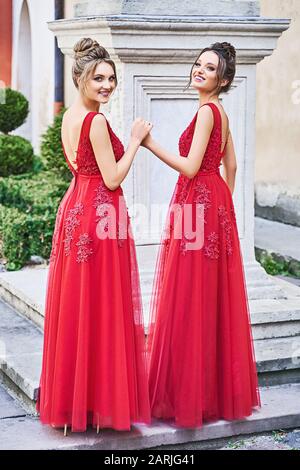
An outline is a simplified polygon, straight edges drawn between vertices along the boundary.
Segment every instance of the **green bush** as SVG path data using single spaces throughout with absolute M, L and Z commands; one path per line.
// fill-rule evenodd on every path
M 5 103 L 0 105 L 0 132 L 7 134 L 21 126 L 25 121 L 28 115 L 29 111 L 29 105 L 28 101 L 24 95 L 18 91 L 7 88 L 5 90 Z
M 46 259 L 49 257 L 51 250 L 52 238 L 58 206 L 62 198 L 68 187 L 69 183 L 60 179 L 55 175 L 49 172 L 39 172 L 41 173 L 14 176 L 7 178 L 0 178 L 0 254 L 6 261 L 6 268 L 9 270 L 15 270 L 19 269 L 29 260 L 31 255 L 39 255 Z
M 34 159 L 34 153 L 33 148 L 30 142 L 23 138 L 19 136 L 6 135 L 2 134 L 0 137 L 0 176 L 9 176 L 9 175 L 25 173 L 33 169 Z
M 7 260 L 6 267 L 9 270 L 16 270 L 21 268 L 29 258 L 29 249 L 28 245 L 29 235 L 26 215 L 21 212 L 17 209 L 3 206 L 0 203 L 0 254 L 1 258 L 5 258 Z
M 72 180 L 72 174 L 70 171 L 66 162 L 62 148 L 61 137 L 61 128 L 63 115 L 66 110 L 64 107 L 59 114 L 55 116 L 53 124 L 49 126 L 47 130 L 43 135 L 41 141 L 41 158 L 45 169 L 56 172 L 64 179 L 68 181 Z
M 40 215 L 33 215 L 23 213 L 16 208 L 3 206 L 0 205 L 0 216 L 2 219 L 0 226 L 0 237 L 1 243 L 0 256 L 7 260 L 6 265 L 6 270 L 17 270 L 24 266 L 29 259 L 31 255 L 38 254 L 47 260 L 50 254 L 54 223 L 55 223 L 55 214 L 52 212 L 46 212 Z
M 31 145 L 20 137 L 4 135 L 0 136 L 0 256 L 4 258 L 7 270 L 18 270 L 29 260 L 31 255 L 38 255 L 47 259 L 51 253 L 52 238 L 58 206 L 69 185 L 72 175 L 64 158 L 61 142 L 61 129 L 62 117 L 65 110 L 62 110 L 42 137 L 41 157 L 34 155 Z
M 53 173 L 43 171 L 36 174 L 32 174 L 13 176 L 6 178 L 0 178 L 0 203 L 7 206 L 13 206 L 24 212 L 36 214 L 41 214 L 48 210 L 55 212 L 57 209 L 59 202 L 69 186 L 69 183 L 60 179 Z
M 279 275 L 296 277 L 300 278 L 300 262 L 289 257 L 287 257 L 255 247 L 255 252 L 256 260 L 261 264 L 268 274 L 273 275 Z
M 33 173 L 39 173 L 39 172 L 44 170 L 44 165 L 40 156 L 35 154 L 34 153 L 33 164 L 33 170 L 32 168 Z

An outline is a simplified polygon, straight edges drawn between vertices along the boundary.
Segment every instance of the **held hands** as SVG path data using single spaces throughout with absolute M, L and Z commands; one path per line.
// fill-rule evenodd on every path
M 152 137 L 150 133 L 150 131 L 146 136 L 141 143 L 142 146 L 149 149 L 150 145 L 152 141 Z
M 136 140 L 138 140 L 140 145 L 144 145 L 144 141 L 145 139 L 149 134 L 153 127 L 153 124 L 140 118 L 138 118 L 133 122 L 131 132 L 131 137 Z

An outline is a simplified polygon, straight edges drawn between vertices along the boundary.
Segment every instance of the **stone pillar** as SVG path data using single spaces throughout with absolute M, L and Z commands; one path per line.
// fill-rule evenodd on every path
M 238 164 L 237 182 L 234 197 L 248 288 L 250 298 L 276 298 L 285 296 L 284 292 L 274 285 L 270 278 L 256 261 L 254 254 L 254 187 L 256 64 L 272 53 L 282 32 L 288 28 L 288 20 L 260 18 L 259 13 L 259 2 L 244 0 L 188 0 L 182 16 L 182 3 L 178 0 L 127 1 L 117 0 L 108 2 L 98 1 L 80 2 L 74 7 L 75 19 L 50 22 L 49 27 L 57 37 L 59 46 L 66 55 L 70 55 L 75 41 L 84 36 L 93 37 L 107 48 L 117 63 L 119 83 L 117 93 L 110 104 L 112 125 L 124 140 L 129 136 L 132 121 L 139 115 L 154 122 L 153 134 L 161 144 L 176 153 L 179 135 L 193 117 L 198 107 L 198 95 L 192 90 L 184 91 L 192 64 L 201 49 L 216 41 L 229 41 L 237 48 L 237 74 L 232 89 L 223 99 L 229 118 L 236 149 Z M 141 149 L 124 186 L 129 208 L 134 204 L 142 204 L 149 208 L 142 228 L 136 234 L 139 262 L 145 305 L 147 305 L 152 284 L 156 255 L 162 226 L 153 221 L 154 212 L 150 204 L 168 204 L 178 175 L 145 150 Z M 147 225 L 152 227 L 152 234 L 148 232 Z

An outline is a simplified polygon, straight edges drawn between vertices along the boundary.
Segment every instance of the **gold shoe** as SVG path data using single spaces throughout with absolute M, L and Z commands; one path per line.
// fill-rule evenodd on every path
M 66 438 L 67 434 L 67 424 L 65 424 L 64 429 L 64 435 Z
M 98 435 L 100 431 L 100 427 L 98 423 L 97 428 L 97 433 Z

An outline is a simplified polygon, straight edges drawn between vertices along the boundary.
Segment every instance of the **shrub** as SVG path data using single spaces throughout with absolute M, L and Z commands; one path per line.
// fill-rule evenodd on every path
M 0 178 L 0 203 L 4 205 L 16 207 L 20 210 L 28 213 L 41 214 L 46 210 L 51 210 L 55 212 L 61 199 L 68 187 L 69 183 L 60 179 L 55 174 L 43 171 L 37 174 L 32 174 L 13 176 L 6 178 Z
M 0 176 L 9 176 L 9 175 L 25 173 L 32 170 L 34 161 L 34 152 L 31 143 L 27 140 L 19 136 L 5 135 L 0 135 Z
M 7 88 L 5 90 L 5 103 L 0 105 L 0 131 L 6 134 L 16 129 L 22 125 L 25 121 L 28 115 L 29 111 L 29 105 L 28 101 L 24 95 L 18 91 Z
M 62 198 L 68 187 L 69 183 L 58 178 L 53 173 L 41 172 L 40 173 L 15 176 L 7 178 L 0 178 L 0 247 L 1 256 L 6 260 L 6 268 L 9 270 L 15 270 L 19 269 L 29 260 L 31 255 L 39 255 L 46 259 L 49 257 L 51 251 L 52 239 L 56 216 L 58 206 Z
M 21 268 L 27 260 L 29 255 L 28 244 L 29 237 L 28 228 L 26 221 L 26 215 L 15 208 L 6 207 L 0 204 L 0 256 L 7 259 L 6 269 L 11 270 L 16 270 Z

